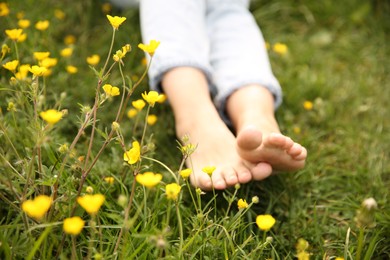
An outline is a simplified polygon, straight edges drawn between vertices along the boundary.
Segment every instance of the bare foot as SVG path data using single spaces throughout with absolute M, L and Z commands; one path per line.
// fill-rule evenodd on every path
M 234 136 L 224 123 L 219 119 L 214 120 L 198 120 L 191 128 L 186 128 L 186 132 L 190 138 L 190 143 L 197 145 L 195 152 L 191 155 L 186 164 L 193 169 L 193 173 L 190 178 L 191 182 L 195 187 L 199 187 L 203 190 L 209 190 L 213 189 L 221 190 L 239 183 L 246 183 L 252 180 L 253 171 L 256 177 L 260 176 L 264 179 L 270 175 L 272 171 L 271 165 L 264 163 L 254 163 L 243 160 L 237 153 L 235 149 L 236 141 Z M 216 168 L 211 177 L 201 170 L 207 166 L 215 166 Z M 180 128 L 181 124 L 177 124 L 178 134 L 184 131 Z
M 248 125 L 240 131 L 237 137 L 237 152 L 243 159 L 253 163 L 260 162 L 266 162 L 270 164 L 274 171 L 293 171 L 298 170 L 304 167 L 307 154 L 306 148 L 295 142 L 290 138 L 279 133 L 262 133 L 260 129 L 254 126 Z

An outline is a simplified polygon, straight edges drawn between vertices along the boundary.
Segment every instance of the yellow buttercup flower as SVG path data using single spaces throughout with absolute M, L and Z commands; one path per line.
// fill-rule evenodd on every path
M 88 64 L 94 66 L 98 64 L 100 60 L 100 56 L 96 54 L 93 55 L 88 57 L 87 56 L 86 60 Z
M 103 3 L 101 7 L 103 13 L 106 14 L 110 13 L 112 9 L 112 7 L 110 3 Z
M 125 57 L 127 53 L 131 51 L 131 45 L 129 44 L 127 44 L 120 49 L 121 50 L 116 51 L 116 52 L 113 56 L 114 61 L 118 62 L 119 61 Z
M 32 73 L 33 73 L 34 76 L 43 76 L 47 70 L 47 68 L 35 65 L 34 65 L 28 70 Z
M 273 51 L 278 54 L 281 55 L 285 55 L 288 51 L 287 45 L 280 43 L 275 43 L 273 46 Z
M 148 115 L 147 120 L 147 124 L 150 125 L 154 125 L 157 121 L 157 116 L 153 114 L 149 114 L 151 115 Z
M 10 11 L 8 7 L 8 4 L 3 2 L 1 2 L 0 5 L 0 17 L 2 16 L 6 16 L 8 15 Z
M 48 109 L 50 110 L 43 111 L 40 113 L 40 117 L 49 124 L 52 125 L 56 124 L 58 122 L 62 119 L 63 113 L 60 111 L 53 109 Z
M 46 68 L 50 68 L 55 66 L 57 64 L 58 60 L 55 58 L 51 58 L 49 57 L 44 59 L 39 62 L 39 65 Z
M 40 61 L 49 57 L 50 56 L 50 52 L 34 52 L 33 55 L 36 60 Z
M 307 110 L 312 110 L 313 108 L 313 103 L 310 101 L 305 101 L 303 104 L 304 109 Z
M 12 40 L 14 41 L 18 41 L 21 36 L 23 33 L 23 29 L 11 29 L 9 30 L 5 30 L 6 35 Z
M 184 169 L 179 172 L 180 176 L 184 179 L 187 179 L 192 173 L 192 169 L 188 168 L 186 169 Z
M 17 60 L 12 60 L 14 61 L 10 61 L 2 65 L 4 68 L 12 72 L 14 72 L 16 69 L 19 63 L 19 61 Z
M 48 20 L 44 20 L 42 21 L 38 21 L 35 25 L 35 27 L 37 30 L 44 31 L 48 28 L 50 24 Z
M 310 255 L 309 253 L 305 251 L 300 251 L 302 252 L 298 252 L 296 256 L 298 260 L 310 260 Z
M 172 184 L 167 184 L 165 190 L 166 195 L 168 199 L 177 200 L 177 199 L 179 195 L 181 190 L 181 186 L 176 183 L 170 183 Z
M 73 35 L 66 35 L 64 38 L 64 42 L 66 45 L 70 45 L 75 43 L 76 41 L 76 37 Z
M 85 195 L 77 198 L 77 201 L 80 206 L 90 214 L 93 215 L 97 213 L 103 204 L 105 200 L 105 196 L 101 194 L 97 194 L 91 195 L 92 194 L 87 194 Z
M 242 199 L 239 199 L 237 205 L 239 209 L 244 209 L 248 208 L 248 202 L 247 204 L 246 200 Z
M 157 185 L 162 179 L 162 175 L 158 173 L 148 172 L 146 172 L 142 174 L 137 174 L 136 177 L 135 176 L 137 182 L 144 186 L 148 188 L 151 188 Z
M 75 216 L 75 217 L 66 218 L 63 223 L 63 229 L 65 233 L 72 235 L 78 235 L 82 230 L 85 224 L 85 223 L 79 216 Z
M 48 196 L 44 195 L 40 195 L 35 198 L 35 199 L 31 200 L 27 200 L 22 203 L 22 209 L 27 215 L 31 217 L 39 220 L 39 219 L 43 218 L 43 217 L 49 209 L 52 203 L 52 198 Z
M 136 100 L 132 102 L 132 106 L 138 110 L 139 111 L 140 111 L 144 108 L 146 104 L 144 100 L 140 99 L 139 99 L 137 100 Z
M 114 177 L 105 177 L 104 180 L 106 182 L 109 184 L 113 184 L 115 180 Z
M 215 166 L 205 166 L 207 167 L 203 167 L 202 170 L 204 172 L 210 176 L 212 176 L 212 175 L 216 168 Z
M 128 110 L 127 114 L 128 118 L 132 118 L 136 116 L 138 112 L 136 109 L 132 108 Z
M 24 64 L 19 66 L 19 70 L 16 74 L 15 72 L 15 77 L 20 80 L 22 80 L 26 78 L 30 69 L 31 68 L 29 64 Z
M 59 20 L 63 20 L 65 17 L 66 16 L 64 12 L 60 9 L 55 9 L 54 12 L 54 16 Z
M 190 144 L 187 144 L 181 147 L 180 149 L 182 153 L 182 154 L 187 156 L 191 154 L 196 150 L 196 146 L 194 144 L 188 143 Z
M 17 41 L 18 42 L 23 42 L 27 39 L 27 35 L 28 34 L 25 33 L 21 34 Z
M 66 68 L 67 72 L 70 74 L 74 74 L 78 72 L 78 71 L 77 67 L 70 65 L 69 64 Z
M 111 96 L 111 97 L 120 95 L 120 91 L 118 87 L 113 86 L 109 84 L 106 84 L 102 87 L 104 91 L 107 96 Z
M 268 214 L 264 214 L 266 215 L 258 215 L 256 218 L 256 223 L 259 228 L 264 231 L 267 231 L 271 229 L 275 223 L 276 222 L 275 218 Z
M 110 23 L 113 27 L 113 28 L 117 30 L 122 23 L 126 20 L 126 17 L 122 17 L 114 16 L 114 17 L 110 15 L 106 15 L 106 16 Z
M 60 55 L 63 57 L 67 57 L 71 56 L 73 52 L 73 48 L 68 47 L 66 48 L 65 48 L 60 51 Z
M 11 51 L 11 50 L 7 44 L 3 44 L 1 50 L 1 55 L 0 60 L 2 60 L 5 56 L 5 55 Z
M 165 95 L 160 94 L 156 91 L 149 91 L 148 94 L 145 90 L 145 93 L 142 93 L 142 98 L 143 96 L 144 100 L 148 102 L 151 107 L 153 107 L 157 101 L 165 97 L 163 96 Z
M 160 94 L 160 96 L 158 100 L 156 101 L 159 103 L 164 103 L 165 102 L 167 98 L 165 94 Z
M 18 21 L 18 26 L 23 29 L 28 28 L 30 25 L 30 21 L 26 19 L 22 19 Z
M 139 161 L 140 157 L 140 146 L 138 142 L 136 141 L 135 140 L 132 144 L 132 148 L 128 151 L 124 153 L 124 161 L 128 162 L 130 164 L 134 164 Z
M 151 56 L 153 56 L 155 52 L 155 51 L 159 45 L 160 43 L 160 42 L 155 40 L 151 40 L 149 44 L 146 44 L 140 43 L 138 46 L 140 49 L 146 52 Z

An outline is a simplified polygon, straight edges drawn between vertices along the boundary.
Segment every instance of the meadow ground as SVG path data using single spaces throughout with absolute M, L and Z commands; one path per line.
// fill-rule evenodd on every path
M 137 9 L 118 10 L 100 1 L 75 1 L 26 0 L 0 2 L 0 25 L 2 50 L 0 74 L 0 259 L 78 259 L 85 258 L 108 259 L 324 259 L 390 259 L 390 253 L 390 108 L 389 104 L 390 90 L 390 4 L 386 1 L 313 1 L 263 0 L 253 1 L 251 9 L 263 31 L 274 71 L 284 90 L 284 102 L 277 112 L 282 131 L 307 147 L 309 154 L 306 167 L 296 173 L 273 176 L 264 181 L 222 191 L 203 192 L 193 189 L 179 173 L 192 146 L 179 144 L 174 133 L 174 120 L 168 104 L 158 102 L 152 107 L 152 97 L 145 97 L 145 107 L 141 108 L 142 93 L 148 90 L 144 52 L 136 46 L 141 42 Z M 128 18 L 114 31 L 105 14 Z M 38 65 L 47 69 L 43 76 L 36 69 L 26 70 L 24 64 Z M 271 215 L 276 221 L 274 225 L 259 217 Z M 20 35 L 6 30 L 24 28 Z M 116 36 L 110 53 L 113 31 Z M 106 83 L 118 88 L 102 88 Z M 129 101 L 125 108 L 122 101 L 128 97 Z M 145 177 L 134 181 L 136 174 Z M 150 176 L 140 174 L 152 172 Z

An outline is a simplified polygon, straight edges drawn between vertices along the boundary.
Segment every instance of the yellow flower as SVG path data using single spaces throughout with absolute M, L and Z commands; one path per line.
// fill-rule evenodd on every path
M 111 96 L 111 97 L 120 95 L 120 91 L 118 87 L 113 86 L 109 84 L 106 84 L 102 87 L 104 91 L 107 96 Z
M 313 103 L 310 101 L 305 101 L 303 104 L 304 109 L 307 110 L 312 110 L 313 108 Z
M 335 260 L 344 260 L 344 258 L 342 257 L 336 257 Z
M 132 108 L 128 110 L 127 114 L 128 118 L 132 118 L 136 116 L 138 112 L 136 109 Z
M 261 230 L 266 231 L 270 230 L 272 228 L 276 221 L 271 215 L 267 214 L 263 215 L 258 215 L 256 218 L 256 223 Z
M 78 235 L 82 230 L 85 224 L 85 223 L 79 216 L 75 216 L 75 217 L 66 218 L 63 223 L 63 229 L 65 233 L 72 235 Z
M 140 43 L 138 46 L 140 49 L 146 52 L 151 56 L 153 56 L 155 52 L 155 51 L 159 45 L 160 43 L 160 42 L 155 40 L 151 40 L 150 43 L 145 45 L 146 44 Z
M 14 61 L 10 61 L 2 65 L 4 68 L 12 72 L 14 72 L 16 69 L 19 63 L 19 61 L 17 60 L 12 60 Z
M 144 107 L 146 104 L 144 100 L 140 99 L 139 99 L 137 100 L 136 100 L 132 102 L 132 106 L 138 110 L 139 111 L 141 111 Z
M 14 41 L 18 41 L 21 36 L 23 33 L 23 29 L 11 29 L 9 30 L 5 30 L 6 35 L 12 40 Z
M 22 11 L 21 11 L 17 13 L 16 16 L 17 19 L 23 19 L 25 15 L 26 14 Z
M 93 187 L 89 186 L 86 187 L 86 192 L 90 194 L 93 193 Z
M 8 15 L 10 11 L 8 7 L 8 4 L 3 2 L 1 2 L 0 5 L 0 17 L 2 16 L 6 16 Z
M 19 70 L 16 74 L 15 72 L 15 77 L 20 80 L 25 79 L 27 77 L 30 67 L 31 69 L 30 65 L 26 64 L 24 64 L 19 66 Z
M 120 17 L 116 16 L 112 17 L 111 15 L 106 15 L 106 16 L 108 19 L 111 25 L 112 25 L 114 29 L 118 29 L 121 24 L 126 20 L 126 17 Z
M 147 120 L 147 124 L 150 125 L 154 125 L 157 121 L 157 116 L 153 114 L 149 114 L 151 115 L 148 115 Z
M 114 177 L 105 177 L 104 180 L 106 182 L 109 184 L 113 184 L 115 180 Z
M 308 260 L 310 259 L 310 255 L 309 253 L 305 251 L 300 251 L 302 252 L 298 252 L 297 255 L 297 259 L 300 260 Z
M 32 73 L 33 73 L 34 76 L 43 76 L 47 70 L 47 68 L 35 65 L 34 65 L 28 70 Z
M 58 9 L 55 9 L 54 11 L 54 15 L 58 20 L 62 20 L 64 19 L 66 15 L 65 14 L 62 10 Z
M 144 186 L 148 188 L 151 188 L 157 185 L 162 179 L 162 175 L 158 173 L 148 172 L 146 172 L 142 174 L 137 174 L 136 177 L 135 176 L 137 182 Z
M 213 176 L 212 175 L 216 168 L 215 166 L 207 166 L 203 168 L 202 167 L 202 171 L 209 175 L 209 176 Z
M 278 54 L 281 55 L 285 55 L 288 51 L 287 45 L 280 43 L 275 43 L 273 46 L 273 51 Z
M 43 111 L 40 113 L 40 117 L 49 124 L 52 125 L 56 124 L 58 122 L 62 119 L 63 113 L 60 111 L 53 109 L 48 109 L 50 110 Z
M 168 199 L 177 200 L 179 194 L 181 190 L 181 186 L 176 183 L 170 183 L 172 184 L 167 184 L 166 187 L 165 192 Z
M 100 60 L 100 56 L 96 54 L 93 55 L 88 57 L 87 56 L 86 60 L 88 64 L 94 66 L 98 64 Z
M 188 143 L 190 144 L 187 144 L 181 147 L 180 149 L 183 155 L 189 155 L 193 153 L 195 151 L 196 147 L 194 144 Z
M 239 199 L 237 205 L 239 209 L 244 209 L 248 208 L 248 202 L 247 204 L 246 200 L 242 199 Z
M 34 52 L 33 55 L 36 60 L 40 61 L 49 57 L 50 56 L 50 52 Z
M 103 3 L 101 7 L 103 13 L 106 14 L 110 13 L 112 9 L 112 7 L 110 3 Z
M 76 41 L 76 37 L 73 35 L 66 35 L 64 38 L 64 42 L 66 45 L 70 45 L 75 43 Z
M 57 64 L 58 60 L 55 58 L 51 58 L 49 57 L 44 59 L 39 62 L 39 65 L 46 68 L 50 68 L 55 66 Z
M 192 174 L 192 170 L 188 168 L 186 169 L 184 169 L 179 172 L 180 176 L 184 179 L 186 179 Z
M 18 42 L 23 42 L 27 39 L 27 35 L 28 34 L 25 33 L 21 34 L 17 41 Z
M 22 203 L 22 209 L 27 215 L 31 217 L 39 220 L 40 219 L 44 216 L 49 209 L 52 203 L 52 198 L 48 196 L 44 195 L 40 195 L 35 198 L 35 199 L 31 200 L 27 200 Z
M 7 46 L 9 45 L 3 44 L 1 50 L 1 55 L 0 60 L 2 60 L 5 56 L 5 55 L 11 51 L 11 49 Z
M 160 94 L 160 98 L 156 101 L 159 103 L 164 103 L 165 102 L 167 98 L 165 94 Z
M 135 140 L 132 144 L 132 148 L 128 151 L 124 153 L 124 161 L 126 161 L 130 164 L 134 164 L 139 161 L 140 157 L 140 146 L 138 142 L 136 141 Z
M 78 72 L 78 71 L 77 67 L 70 65 L 69 64 L 66 68 L 67 72 L 70 74 L 74 74 Z
M 96 214 L 99 210 L 100 208 L 103 204 L 105 200 L 105 196 L 101 194 L 97 194 L 91 195 L 92 194 L 87 194 L 85 195 L 77 198 L 77 200 L 78 204 L 87 211 L 87 213 L 91 214 L 92 215 Z
M 49 24 L 50 24 L 48 20 L 42 20 L 44 21 L 39 21 L 35 24 L 35 28 L 38 30 L 42 31 L 46 30 L 49 26 Z
M 143 96 L 144 100 L 148 102 L 151 107 L 153 107 L 156 102 L 161 99 L 164 98 L 164 95 L 157 93 L 159 92 L 153 91 L 149 91 L 148 94 L 145 90 L 145 93 L 142 93 L 142 98 Z
M 60 55 L 64 57 L 68 57 L 72 55 L 73 51 L 73 49 L 69 47 L 65 48 L 60 51 Z
M 297 252 L 306 251 L 304 250 L 308 249 L 309 245 L 308 241 L 304 240 L 306 239 L 300 238 L 299 238 L 296 245 L 295 246 L 295 247 L 297 251 Z
M 30 25 L 30 21 L 26 19 L 22 19 L 18 21 L 18 26 L 23 29 L 28 28 Z
M 118 62 L 120 60 L 124 58 L 127 53 L 131 51 L 131 47 L 130 44 L 127 44 L 120 49 L 121 50 L 116 51 L 116 52 L 113 56 L 114 61 Z

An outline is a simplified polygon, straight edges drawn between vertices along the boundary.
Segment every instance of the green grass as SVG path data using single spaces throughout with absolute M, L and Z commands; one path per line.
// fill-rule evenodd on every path
M 72 142 L 86 115 L 80 109 L 93 106 L 98 79 L 84 59 L 95 52 L 102 57 L 97 70 L 102 68 L 110 46 L 112 29 L 101 10 L 101 1 L 9 1 L 10 15 L 0 18 L 1 43 L 9 46 L 12 53 L 7 53 L 1 63 L 16 59 L 16 48 L 3 31 L 17 27 L 17 13 L 21 11 L 32 24 L 26 31 L 27 41 L 17 44 L 21 63 L 35 64 L 32 53 L 36 51 L 48 51 L 59 61 L 48 78 L 39 80 L 39 93 L 34 94 L 31 81 L 12 83 L 12 73 L 0 68 L 0 196 L 0 259 L 51 259 L 57 255 L 61 258 L 148 259 L 295 259 L 297 254 L 296 244 L 301 237 L 310 244 L 306 250 L 312 259 L 333 259 L 337 257 L 360 259 L 357 255 L 361 248 L 361 259 L 386 259 L 390 257 L 390 212 L 389 208 L 390 166 L 389 160 L 390 142 L 389 100 L 390 90 L 389 4 L 385 1 L 340 1 L 336 4 L 329 1 L 254 1 L 251 8 L 262 29 L 265 39 L 272 45 L 280 41 L 288 46 L 288 55 L 281 55 L 269 50 L 273 70 L 284 88 L 284 102 L 276 114 L 282 131 L 307 147 L 309 154 L 306 167 L 299 172 L 273 176 L 264 181 L 222 191 L 200 195 L 181 180 L 182 192 L 177 204 L 165 197 L 165 184 L 175 182 L 168 170 L 178 172 L 182 158 L 174 132 L 174 120 L 168 104 L 157 104 L 150 112 L 158 115 L 157 123 L 146 128 L 144 155 L 155 160 L 142 159 L 142 164 L 130 166 L 123 162 L 123 147 L 130 150 L 132 141 L 141 139 L 146 108 L 140 114 L 138 127 L 134 128 L 135 120 L 125 117 L 121 123 L 123 140 L 115 134 L 80 187 L 85 163 L 77 158 L 87 155 L 92 126 L 87 127 L 75 147 L 75 155 L 64 162 L 65 155 L 57 151 L 61 144 Z M 136 82 L 147 68 L 141 63 L 144 53 L 136 47 L 141 41 L 137 10 L 114 10 L 111 14 L 128 17 L 116 33 L 114 52 L 129 42 L 133 47 L 124 60 L 124 75 Z M 99 107 L 94 140 L 89 163 L 93 161 L 111 129 L 121 97 L 113 97 Z M 58 179 L 58 194 L 47 215 L 37 222 L 21 210 L 21 203 L 40 194 L 53 195 Z M 95 193 L 105 194 L 106 201 L 95 217 L 89 216 L 77 203 L 78 189 L 85 195 L 87 186 L 91 186 Z M 374 197 L 378 205 L 375 215 L 376 227 L 365 228 L 359 240 L 360 229 L 355 220 L 362 201 Z M 34 100 L 39 101 L 36 106 L 39 112 L 50 108 L 67 109 L 68 114 L 50 130 L 44 130 L 45 122 L 34 115 Z M 151 191 L 137 184 L 133 190 L 133 171 L 155 171 L 163 174 L 163 181 Z M 83 231 L 76 237 L 63 234 L 63 220 L 73 215 L 80 216 L 86 221 Z M 270 213 L 276 220 L 275 226 L 266 234 L 255 225 L 256 215 Z M 65 46 L 62 39 L 69 34 L 75 35 L 77 39 L 72 57 L 62 58 L 59 53 Z M 105 82 L 120 87 L 124 83 L 117 65 Z M 237 208 L 237 200 L 242 198 L 250 202 L 253 196 L 258 196 L 261 201 L 240 212 Z M 40 32 L 34 28 L 35 21 L 50 20 L 48 31 Z M 144 79 L 130 99 L 139 99 L 148 86 Z M 78 66 L 78 74 L 70 75 L 64 69 L 69 64 Z M 61 9 L 66 15 L 64 20 L 55 19 L 54 9 Z M 305 101 L 313 102 L 313 110 L 307 110 L 302 106 Z M 108 175 L 116 179 L 111 185 L 103 181 Z M 16 106 L 14 111 L 8 109 L 11 101 Z

